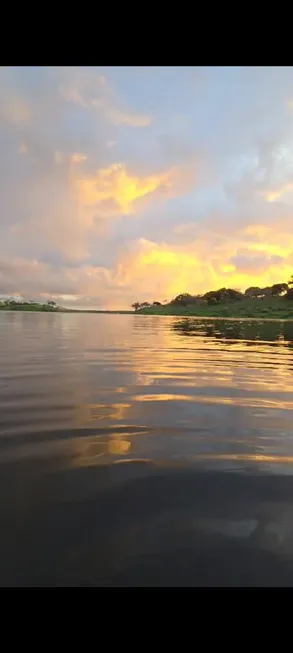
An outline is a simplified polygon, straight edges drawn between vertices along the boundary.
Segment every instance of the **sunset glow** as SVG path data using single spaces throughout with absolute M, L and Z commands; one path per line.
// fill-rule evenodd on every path
M 127 308 L 135 301 L 162 301 L 182 292 L 199 293 L 225 286 L 241 290 L 253 285 L 263 287 L 288 280 L 293 272 L 293 128 L 291 68 L 260 67 L 243 68 L 139 67 L 66 68 L 2 67 L 0 71 L 1 189 L 0 296 L 19 296 L 29 299 L 52 299 L 63 305 L 93 308 Z

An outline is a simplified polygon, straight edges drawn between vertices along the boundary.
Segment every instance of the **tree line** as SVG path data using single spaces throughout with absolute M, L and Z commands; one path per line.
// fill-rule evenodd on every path
M 252 299 L 257 300 L 270 297 L 274 298 L 282 296 L 286 299 L 293 300 L 293 274 L 291 278 L 287 283 L 277 283 L 267 287 L 263 288 L 252 286 L 246 289 L 244 293 L 230 288 L 223 288 L 213 291 L 209 291 L 204 294 L 200 294 L 192 295 L 188 293 L 183 293 L 178 295 L 168 303 L 171 305 L 175 305 L 184 307 L 191 304 L 203 304 L 214 305 L 223 302 L 240 301 L 246 299 Z M 162 302 L 154 301 L 152 303 L 146 302 L 134 302 L 131 306 L 135 311 L 152 306 L 162 306 Z M 163 304 L 166 305 L 167 301 L 166 299 Z
M 21 300 L 7 299 L 2 301 L 0 299 L 0 307 L 4 308 L 17 310 L 18 309 L 38 307 L 43 311 L 53 311 L 60 310 L 55 301 L 49 300 L 46 303 L 42 304 L 33 300 Z

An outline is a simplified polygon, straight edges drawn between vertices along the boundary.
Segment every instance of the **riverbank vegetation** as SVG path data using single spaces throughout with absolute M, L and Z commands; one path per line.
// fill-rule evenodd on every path
M 36 311 L 47 312 L 57 312 L 62 310 L 56 303 L 52 301 L 48 301 L 43 304 L 33 301 L 19 301 L 11 299 L 0 301 L 0 310 L 11 311 L 25 311 L 32 312 Z
M 137 314 L 197 316 L 202 317 L 236 317 L 283 319 L 293 319 L 293 276 L 288 283 L 279 283 L 267 288 L 250 287 L 243 293 L 235 289 L 224 288 L 214 291 L 209 291 L 203 295 L 193 295 L 186 293 L 180 294 L 169 302 L 162 303 L 155 301 L 151 304 L 147 302 L 135 302 L 132 306 Z
M 0 311 L 14 311 L 37 312 L 47 312 L 70 313 L 95 313 L 100 314 L 104 313 L 108 314 L 131 314 L 134 312 L 130 310 L 110 310 L 88 309 L 74 309 L 62 307 L 58 306 L 54 301 L 48 301 L 44 304 L 34 301 L 26 301 L 9 299 L 7 300 L 0 300 Z

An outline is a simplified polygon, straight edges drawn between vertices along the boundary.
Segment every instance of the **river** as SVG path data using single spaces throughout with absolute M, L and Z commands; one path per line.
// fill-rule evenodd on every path
M 0 312 L 0 586 L 78 585 L 82 586 L 293 585 L 293 322 L 178 318 L 162 316 Z

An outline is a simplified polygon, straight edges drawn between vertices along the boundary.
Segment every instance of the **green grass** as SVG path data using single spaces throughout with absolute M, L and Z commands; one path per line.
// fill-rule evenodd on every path
M 138 310 L 136 314 L 151 315 L 188 316 L 201 317 L 243 318 L 293 319 L 293 302 L 281 297 L 275 298 L 259 299 L 244 299 L 239 301 L 223 303 L 216 305 L 203 305 L 199 304 L 189 305 L 182 307 L 170 304 L 162 306 L 153 306 Z

